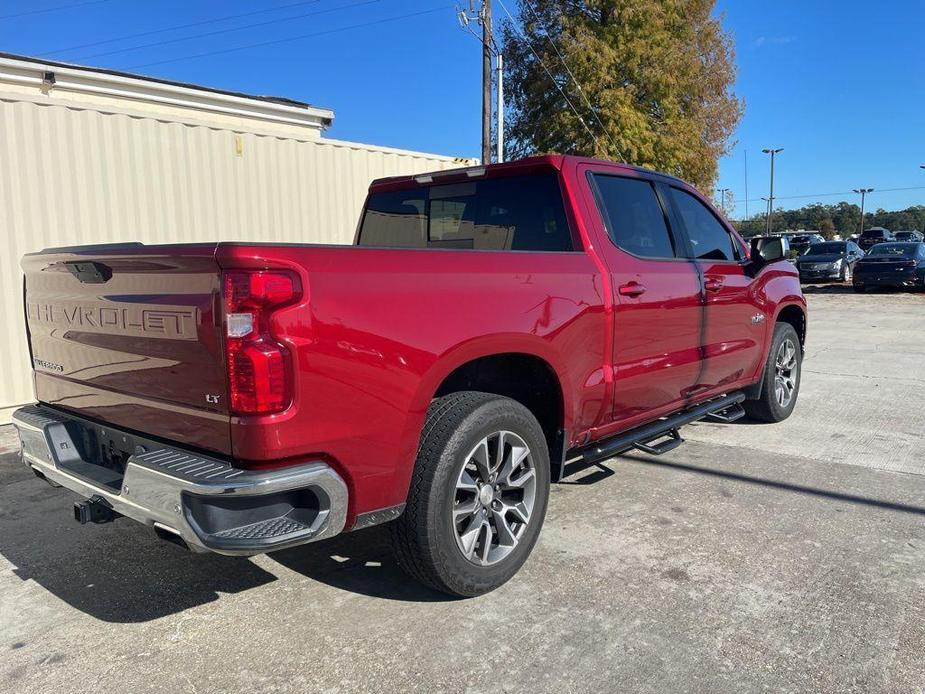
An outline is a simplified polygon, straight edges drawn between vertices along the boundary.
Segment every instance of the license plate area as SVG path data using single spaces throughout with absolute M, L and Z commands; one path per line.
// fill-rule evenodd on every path
M 55 462 L 58 467 L 97 484 L 119 491 L 121 487 L 129 457 L 137 450 L 145 450 L 131 435 L 111 430 L 104 426 L 76 421 L 70 421 L 63 424 L 51 427 L 48 432 L 50 441 L 54 450 Z

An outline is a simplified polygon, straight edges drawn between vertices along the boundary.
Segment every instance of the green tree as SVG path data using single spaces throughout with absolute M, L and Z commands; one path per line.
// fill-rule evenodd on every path
M 711 191 L 717 175 L 717 162 L 734 144 L 729 140 L 743 112 L 743 103 L 731 92 L 735 79 L 733 40 L 711 14 L 716 0 L 521 0 L 519 22 L 506 22 L 502 30 L 510 110 L 507 149 L 512 157 L 547 152 L 571 153 L 614 159 L 670 172 L 694 183 L 704 191 Z
M 774 219 L 774 231 L 805 229 L 816 229 L 829 239 L 827 232 L 831 224 L 831 234 L 839 233 L 844 239 L 858 232 L 860 221 L 860 209 L 858 205 L 842 201 L 833 205 L 811 204 L 799 209 L 787 210 L 775 210 Z M 865 214 L 865 227 L 881 226 L 891 230 L 916 230 L 925 231 L 925 206 L 917 205 L 901 210 L 889 211 L 881 209 Z M 766 218 L 764 213 L 760 213 L 734 223 L 737 229 L 745 236 L 761 235 L 765 233 Z
M 830 240 L 834 239 L 836 232 L 835 225 L 831 218 L 827 217 L 819 224 L 819 230 L 821 234 L 826 240 Z

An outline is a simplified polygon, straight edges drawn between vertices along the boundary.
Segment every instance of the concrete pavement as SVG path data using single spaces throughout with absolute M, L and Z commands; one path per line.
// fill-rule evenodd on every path
M 379 528 L 255 559 L 194 555 L 157 541 L 150 530 L 127 521 L 81 528 L 70 519 L 71 493 L 47 487 L 8 454 L 0 458 L 0 688 L 8 692 L 108 691 L 469 691 L 475 692 L 698 691 L 925 691 L 925 476 L 894 471 L 914 471 L 925 393 L 906 382 L 920 356 L 925 297 L 902 295 L 852 296 L 828 292 L 811 295 L 811 334 L 803 396 L 793 419 L 785 425 L 700 425 L 683 431 L 689 443 L 661 459 L 632 454 L 576 474 L 553 489 L 547 522 L 534 554 L 518 576 L 493 594 L 471 600 L 451 600 L 415 585 L 396 569 Z M 875 438 L 881 421 L 883 434 L 905 436 L 898 449 Z M 913 414 L 892 416 L 899 404 Z

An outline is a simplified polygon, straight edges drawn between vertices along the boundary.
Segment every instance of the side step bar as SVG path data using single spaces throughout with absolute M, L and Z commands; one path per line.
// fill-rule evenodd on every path
M 685 441 L 680 435 L 680 431 L 676 428 L 666 433 L 668 438 L 656 444 L 651 441 L 647 443 L 636 441 L 632 448 L 651 455 L 661 455 L 669 452 L 679 447 Z
M 745 410 L 741 404 L 737 403 L 732 406 L 721 411 L 711 412 L 704 418 L 721 423 L 731 423 L 742 419 L 746 414 Z
M 740 392 L 718 398 L 642 426 L 620 433 L 587 446 L 569 451 L 566 457 L 572 466 L 585 467 L 634 449 L 653 455 L 661 455 L 675 449 L 684 442 L 679 433 L 680 427 L 705 418 L 728 423 L 742 418 L 746 413 L 740 404 L 745 400 L 745 394 Z M 559 479 L 569 474 L 564 465 Z M 653 443 L 666 436 L 667 440 Z

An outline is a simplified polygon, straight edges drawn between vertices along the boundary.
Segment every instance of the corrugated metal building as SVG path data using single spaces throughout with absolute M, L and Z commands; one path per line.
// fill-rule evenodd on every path
M 322 130 L 332 122 L 334 112 L 285 99 L 258 97 L 94 69 L 0 54 L 0 227 L 5 248 L 0 257 L 0 401 L 0 423 L 7 423 L 13 408 L 32 400 L 31 372 L 22 318 L 20 256 L 47 247 L 126 241 L 157 243 L 223 240 L 350 243 L 369 182 L 378 177 L 458 167 L 463 160 L 322 138 Z

